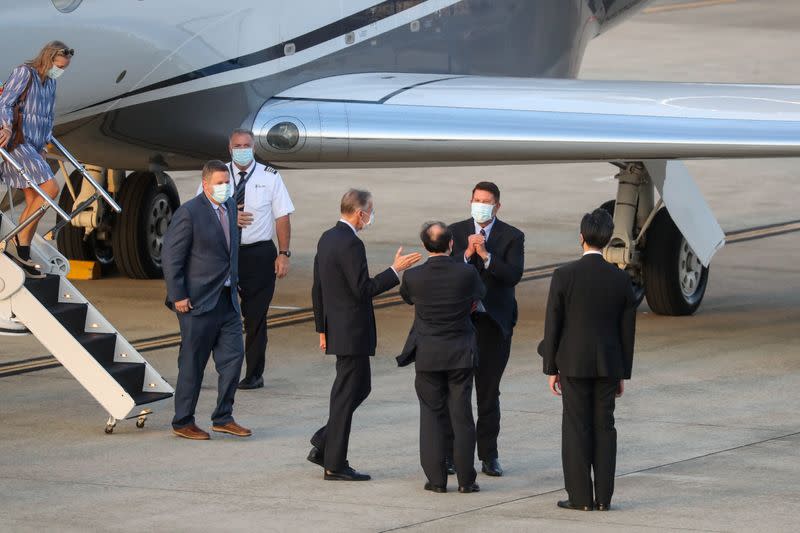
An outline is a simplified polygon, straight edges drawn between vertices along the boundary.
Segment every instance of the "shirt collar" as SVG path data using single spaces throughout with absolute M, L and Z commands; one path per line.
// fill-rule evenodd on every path
M 219 210 L 221 204 L 217 204 L 214 202 L 203 192 L 202 194 L 206 200 L 216 212 Z
M 485 227 L 481 227 L 478 223 L 473 220 L 473 222 L 475 230 L 475 234 L 479 234 L 482 229 L 485 233 L 487 237 L 490 233 L 496 220 L 496 217 L 493 217 L 490 223 Z
M 602 251 L 592 250 L 588 250 L 590 251 L 585 251 L 583 254 L 583 256 L 592 255 L 603 255 L 603 253 Z
M 246 169 L 242 170 L 232 162 L 229 163 L 230 167 L 229 167 L 233 173 L 238 180 L 240 177 L 240 173 L 245 172 L 247 176 L 252 171 L 253 167 L 257 164 L 255 158 Z
M 350 223 L 348 221 L 344 219 L 340 219 L 339 221 L 345 224 L 349 227 L 350 227 L 353 232 L 357 235 L 357 229 Z

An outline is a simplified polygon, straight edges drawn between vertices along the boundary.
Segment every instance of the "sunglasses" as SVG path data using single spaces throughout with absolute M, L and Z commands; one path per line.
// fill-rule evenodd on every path
M 74 49 L 70 48 L 66 48 L 58 50 L 57 55 L 66 57 L 70 57 L 74 56 L 75 52 Z

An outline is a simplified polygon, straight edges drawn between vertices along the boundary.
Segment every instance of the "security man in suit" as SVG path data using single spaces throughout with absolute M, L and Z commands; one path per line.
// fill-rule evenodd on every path
M 478 347 L 478 363 L 475 373 L 475 384 L 478 412 L 477 427 L 477 444 L 478 456 L 482 463 L 482 472 L 491 476 L 502 476 L 503 472 L 500 464 L 497 441 L 500 429 L 500 383 L 510 355 L 513 331 L 518 316 L 515 287 L 520 281 L 524 267 L 524 234 L 516 228 L 498 219 L 497 214 L 501 206 L 499 188 L 493 182 L 480 182 L 473 189 L 471 201 L 472 218 L 453 224 L 450 228 L 454 237 L 453 257 L 461 259 L 476 268 L 486 288 L 486 295 L 478 305 L 475 321 Z
M 355 410 L 371 392 L 370 357 L 374 355 L 377 343 L 376 327 L 372 298 L 399 284 L 399 273 L 419 261 L 421 256 L 418 252 L 402 256 L 402 248 L 398 249 L 392 266 L 371 279 L 369 275 L 365 247 L 356 234 L 369 226 L 374 222 L 374 207 L 371 194 L 366 191 L 351 189 L 341 199 L 341 218 L 337 224 L 322 235 L 318 243 L 314 266 L 312 297 L 315 320 L 321 348 L 328 354 L 336 354 L 336 376 L 331 390 L 329 420 L 311 438 L 313 448 L 306 459 L 325 468 L 323 479 L 337 481 L 362 481 L 371 479 L 369 475 L 360 473 L 348 465 L 347 453 L 352 417 Z
M 217 406 L 212 415 L 212 431 L 244 437 L 251 435 L 251 431 L 235 422 L 232 415 L 234 399 L 243 359 L 242 325 L 237 294 L 239 239 L 235 215 L 236 205 L 230 194 L 230 175 L 224 162 L 213 160 L 205 164 L 202 173 L 202 186 L 204 194 L 197 196 L 185 203 L 176 211 L 165 235 L 162 262 L 167 289 L 167 305 L 177 313 L 181 334 L 181 343 L 178 361 L 178 375 L 175 393 L 175 415 L 172 422 L 173 432 L 180 437 L 197 440 L 209 440 L 209 434 L 196 426 L 194 415 L 206 365 L 212 351 L 219 378 Z
M 287 276 L 290 266 L 290 243 L 291 231 L 290 216 L 295 210 L 280 173 L 273 167 L 256 162 L 254 158 L 254 136 L 251 130 L 235 129 L 229 137 L 229 149 L 232 159 L 228 165 L 233 187 L 233 196 L 238 208 L 237 218 L 240 229 L 240 248 L 239 291 L 245 331 L 245 354 L 246 368 L 245 375 L 239 384 L 239 389 L 255 389 L 263 387 L 268 337 L 266 318 L 274 293 L 276 280 Z M 278 241 L 278 249 L 272 240 L 275 235 Z
M 615 226 L 611 217 L 604 209 L 598 209 L 583 217 L 580 227 L 580 242 L 584 251 L 583 257 L 556 270 L 552 278 L 546 311 L 544 339 L 538 347 L 552 393 L 561 396 L 563 405 L 562 436 L 562 462 L 568 499 L 557 503 L 559 507 L 577 510 L 608 510 L 613 495 L 617 444 L 614 416 L 615 398 L 623 394 L 625 380 L 631 377 L 634 350 L 636 305 L 629 275 L 603 258 L 602 249 L 608 245 Z
M 420 452 L 421 464 L 428 480 L 423 487 L 427 490 L 440 493 L 447 492 L 447 476 L 444 426 L 442 422 L 446 412 L 452 422 L 454 437 L 454 457 L 460 493 L 479 492 L 473 461 L 476 441 L 472 410 L 472 391 L 473 373 L 477 358 L 477 346 L 474 327 L 470 317 L 473 305 L 485 296 L 485 288 L 476 270 L 459 259 L 450 257 L 453 244 L 452 233 L 443 222 L 430 222 L 423 225 L 420 237 L 425 248 L 430 254 L 427 262 L 406 272 L 400 290 L 401 297 L 409 304 L 415 306 L 415 319 L 402 354 L 398 358 L 398 365 L 404 366 L 415 360 L 416 370 L 415 386 L 420 405 Z

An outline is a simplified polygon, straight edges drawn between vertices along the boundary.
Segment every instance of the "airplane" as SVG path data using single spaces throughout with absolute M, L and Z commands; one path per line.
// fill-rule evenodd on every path
M 278 167 L 399 166 L 499 164 L 588 161 L 607 162 L 617 166 L 618 197 L 597 203 L 614 214 L 615 234 L 604 256 L 629 272 L 639 301 L 646 297 L 653 312 L 668 315 L 690 315 L 698 309 L 706 291 L 711 257 L 725 243 L 723 232 L 681 160 L 695 158 L 788 157 L 800 155 L 800 86 L 589 81 L 577 79 L 584 51 L 591 40 L 642 9 L 650 0 L 260 0 L 198 1 L 2 0 L 0 76 L 36 53 L 43 43 L 58 38 L 77 51 L 67 74 L 59 79 L 55 136 L 76 155 L 122 207 L 120 215 L 98 203 L 58 234 L 58 248 L 69 258 L 114 262 L 122 273 L 134 278 L 159 277 L 162 236 L 180 200 L 167 170 L 196 169 L 209 159 L 227 157 L 226 132 L 241 126 L 255 131 L 257 157 Z M 64 187 L 59 204 L 67 210 L 88 196 L 82 175 L 74 171 L 69 178 L 77 199 Z

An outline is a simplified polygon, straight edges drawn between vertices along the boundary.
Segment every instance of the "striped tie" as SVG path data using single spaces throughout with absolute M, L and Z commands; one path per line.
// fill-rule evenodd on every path
M 244 204 L 245 198 L 246 178 L 245 180 L 246 172 L 244 171 L 240 171 L 239 174 L 240 177 L 239 182 L 236 187 L 235 194 L 234 194 L 237 206 Z

